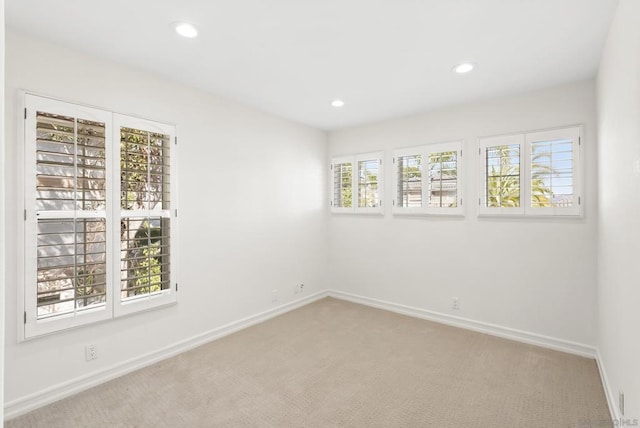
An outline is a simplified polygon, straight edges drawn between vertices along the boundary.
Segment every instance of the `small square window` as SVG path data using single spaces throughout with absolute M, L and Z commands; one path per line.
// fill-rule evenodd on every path
M 394 214 L 423 214 L 456 215 L 463 214 L 462 203 L 461 169 L 462 165 L 462 142 L 453 142 L 434 144 L 412 148 L 401 149 L 394 151 L 394 189 L 393 210 Z
M 333 159 L 331 163 L 331 206 L 332 212 L 353 213 L 364 213 L 379 214 L 383 213 L 382 207 L 383 203 L 382 195 L 383 189 L 382 153 L 368 153 L 370 154 L 352 155 Z

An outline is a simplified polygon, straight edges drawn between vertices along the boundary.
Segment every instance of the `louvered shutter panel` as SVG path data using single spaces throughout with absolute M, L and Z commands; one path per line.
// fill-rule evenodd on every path
M 412 155 L 398 156 L 395 161 L 396 165 L 396 195 L 395 206 L 398 208 L 419 208 L 423 206 L 422 197 L 423 192 L 422 165 L 422 154 L 414 154 Z
M 462 163 L 462 142 L 448 142 L 395 150 L 394 154 L 395 204 L 393 210 L 394 214 L 419 214 L 458 215 L 463 214 L 459 171 Z
M 358 169 L 359 173 L 358 180 L 358 208 L 374 208 L 379 206 L 380 201 L 378 193 L 378 171 L 379 161 L 376 159 L 358 161 Z
M 142 307 L 151 307 L 175 301 L 175 276 L 172 269 L 174 256 L 172 252 L 173 222 L 176 213 L 172 198 L 174 186 L 172 182 L 172 145 L 175 139 L 175 130 L 172 126 L 116 114 L 116 128 L 118 133 L 119 163 L 115 167 L 119 169 L 120 227 L 118 239 L 120 243 L 117 271 L 120 277 L 120 291 L 117 299 L 116 314 L 124 314 Z
M 108 227 L 109 213 L 109 182 L 106 170 L 108 154 L 106 142 L 109 137 L 108 123 L 111 115 L 107 112 L 29 95 L 24 98 L 28 117 L 25 121 L 25 248 L 24 259 L 25 307 L 27 322 L 25 326 L 25 338 L 57 330 L 62 325 L 69 327 L 109 317 L 109 261 L 107 248 L 110 243 Z
M 481 201 L 480 214 L 503 214 L 520 215 L 524 214 L 524 203 L 525 187 L 523 169 L 523 160 L 524 134 L 503 136 L 482 138 L 480 144 Z
M 487 172 L 486 179 L 486 207 L 520 207 L 521 201 L 520 160 L 520 145 L 500 145 L 486 148 L 486 168 Z
M 453 208 L 457 207 L 457 152 L 453 151 L 447 152 L 429 153 L 429 208 Z
M 37 274 L 37 319 L 73 312 L 104 304 L 106 300 L 106 223 L 105 124 L 41 111 L 36 111 L 36 186 L 37 246 L 38 263 Z
M 460 172 L 462 167 L 462 142 L 450 142 L 427 145 L 425 157 L 427 159 L 428 181 L 427 187 L 428 197 L 428 204 L 426 208 L 427 213 L 443 215 L 459 215 L 464 213 L 462 207 L 462 195 L 461 176 Z
M 526 142 L 528 147 L 529 169 L 527 177 L 529 188 L 527 196 L 527 213 L 533 215 L 580 215 L 579 196 L 579 176 L 576 172 L 579 166 L 580 127 L 571 127 L 561 129 L 528 133 L 526 135 Z
M 353 204 L 353 198 L 352 194 L 353 186 L 353 162 L 337 162 L 332 164 L 332 174 L 333 178 L 332 185 L 333 190 L 332 207 L 337 208 L 352 208 Z

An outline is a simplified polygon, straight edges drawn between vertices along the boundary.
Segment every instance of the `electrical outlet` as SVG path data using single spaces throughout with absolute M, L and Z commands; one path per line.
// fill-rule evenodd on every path
M 278 291 L 279 290 L 275 289 L 273 290 L 272 291 L 272 303 L 274 303 L 278 302 Z
M 299 286 L 299 291 L 301 294 L 304 290 L 304 285 L 302 282 Z
M 619 391 L 619 407 L 620 413 L 623 417 L 625 408 L 624 410 L 625 405 L 624 400 L 624 393 L 623 391 Z
M 94 360 L 98 358 L 97 349 L 95 345 L 91 344 L 92 345 L 87 345 L 85 348 L 85 355 L 86 361 L 90 361 Z
M 456 310 L 460 310 L 460 301 L 458 297 L 454 297 L 452 300 L 452 309 Z

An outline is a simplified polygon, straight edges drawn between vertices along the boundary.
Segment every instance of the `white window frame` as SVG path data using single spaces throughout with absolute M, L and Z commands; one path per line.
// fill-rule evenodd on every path
M 582 142 L 582 125 L 572 125 L 564 127 L 506 135 L 490 137 L 480 137 L 479 142 L 479 212 L 480 216 L 546 217 L 561 217 L 574 218 L 583 216 L 583 198 L 582 194 L 583 170 L 583 163 L 581 158 Z M 530 195 L 531 191 L 531 157 L 532 143 L 540 141 L 557 140 L 557 139 L 570 138 L 573 142 L 572 172 L 574 204 L 570 207 L 532 207 Z M 520 156 L 520 207 L 487 207 L 486 192 L 486 151 L 489 147 L 519 144 Z
M 384 152 L 371 152 L 362 154 L 341 156 L 332 158 L 330 166 L 330 183 L 329 187 L 331 194 L 330 204 L 332 213 L 370 214 L 379 215 L 384 214 L 384 171 L 383 164 Z M 359 162 L 364 161 L 372 161 L 370 160 L 378 161 L 378 196 L 379 204 L 375 207 L 359 207 L 358 188 L 358 180 L 360 173 Z M 352 163 L 352 207 L 333 207 L 334 183 L 333 170 L 335 165 L 342 163 Z
M 35 202 L 36 188 L 36 111 L 42 111 L 105 123 L 105 145 L 109 145 L 112 139 L 110 123 L 112 114 L 103 110 L 71 104 L 53 99 L 41 97 L 30 94 L 23 94 L 23 110 L 19 115 L 20 121 L 19 132 L 22 174 L 22 190 L 19 195 L 19 233 L 23 246 L 19 254 L 22 271 L 19 275 L 19 320 L 18 324 L 19 338 L 25 339 L 104 320 L 111 318 L 113 305 L 112 287 L 106 286 L 106 304 L 85 310 L 62 314 L 38 320 L 37 315 L 37 243 L 37 219 L 58 218 L 75 219 L 75 211 L 42 211 L 37 213 L 34 205 L 29 202 Z M 106 252 L 106 277 L 107 285 L 113 281 L 112 257 L 114 252 Z M 104 216 L 107 225 L 114 220 L 108 207 L 114 204 L 107 191 L 107 209 Z M 107 146 L 105 150 L 106 169 L 113 163 L 113 149 Z M 85 212 L 82 217 L 102 217 L 99 212 Z M 106 185 L 113 187 L 113 178 L 106 174 L 107 181 Z M 114 243 L 107 233 L 107 247 L 112 247 Z
M 463 195 L 464 191 L 464 171 L 463 140 L 439 143 L 435 143 L 416 147 L 398 149 L 394 150 L 393 161 L 393 196 L 392 211 L 394 215 L 433 215 L 456 216 L 464 216 L 464 199 Z M 457 169 L 457 207 L 429 207 L 429 188 L 428 184 L 429 172 L 429 155 L 436 153 L 449 152 L 452 151 L 458 152 L 456 158 Z M 408 156 L 420 155 L 422 157 L 421 170 L 422 207 L 403 207 L 399 206 L 398 201 L 399 197 L 398 192 L 398 158 Z
M 177 302 L 178 250 L 177 143 L 175 126 L 119 114 L 106 110 L 64 101 L 20 90 L 18 108 L 18 202 L 17 206 L 18 226 L 18 257 L 19 261 L 17 310 L 18 315 L 17 332 L 19 342 L 49 334 L 171 304 Z M 106 278 L 106 303 L 94 308 L 37 319 L 37 290 L 36 286 L 37 262 L 37 219 L 56 218 L 77 218 L 71 211 L 41 211 L 37 214 L 34 202 L 36 193 L 36 111 L 41 111 L 105 123 L 105 170 L 107 190 L 106 197 L 107 208 L 105 212 L 82 211 L 82 218 L 105 218 L 107 227 Z M 167 212 L 151 210 L 145 214 L 169 217 L 171 222 L 170 253 L 170 288 L 158 293 L 124 302 L 120 298 L 120 272 L 119 257 L 120 227 L 113 227 L 120 215 L 120 183 L 119 178 L 120 134 L 120 126 L 128 127 L 163 133 L 171 137 L 170 170 L 171 211 Z

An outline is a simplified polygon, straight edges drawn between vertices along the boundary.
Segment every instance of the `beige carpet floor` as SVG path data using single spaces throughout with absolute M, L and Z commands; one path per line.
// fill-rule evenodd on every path
M 595 361 L 346 302 L 327 298 L 188 352 L 104 384 L 9 421 L 7 427 L 65 427 L 386 427 L 612 427 Z

